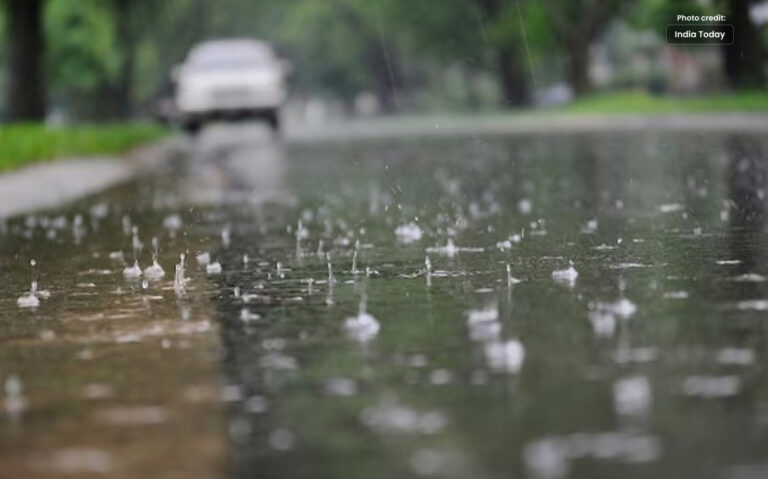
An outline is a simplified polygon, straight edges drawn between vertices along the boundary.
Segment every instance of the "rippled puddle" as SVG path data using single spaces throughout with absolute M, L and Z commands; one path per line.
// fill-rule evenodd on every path
M 130 184 L 84 200 L 62 210 L 10 219 L 0 225 L 0 384 L 3 408 L 0 423 L 0 477 L 212 477 L 225 471 L 225 442 L 221 436 L 222 424 L 217 375 L 218 329 L 209 300 L 211 291 L 203 272 L 192 271 L 190 284 L 182 295 L 173 290 L 173 263 L 181 251 L 205 245 L 209 240 L 189 227 L 176 231 L 176 223 L 194 220 L 190 213 L 154 204 L 160 197 L 145 186 L 156 184 L 150 178 L 145 185 Z M 143 267 L 151 265 L 153 236 L 158 239 L 158 261 L 165 269 L 163 276 L 150 270 L 137 279 L 123 273 L 134 263 L 133 230 L 143 245 L 137 254 Z M 38 282 L 37 295 L 29 293 L 31 276 Z M 36 262 L 34 275 L 28 263 Z
M 764 322 L 768 303 L 765 233 L 766 139 L 706 134 L 572 135 L 333 143 L 279 146 L 239 130 L 208 131 L 183 167 L 112 191 L 63 211 L 67 225 L 61 228 L 22 218 L 10 221 L 3 234 L 2 267 L 14 273 L 2 276 L 2 368 L 7 398 L 22 397 L 29 403 L 17 419 L 10 413 L 0 432 L 0 443 L 45 447 L 44 431 L 67 431 L 59 445 L 76 436 L 70 418 L 88 416 L 91 430 L 137 431 L 134 439 L 196 404 L 206 407 L 165 437 L 187 438 L 218 414 L 212 403 L 222 403 L 234 477 L 649 477 L 762 477 L 768 468 L 768 403 L 763 397 Z M 151 237 L 157 236 L 165 279 L 146 285 L 122 277 L 133 256 L 130 227 L 135 223 L 145 248 L 139 258 L 141 268 L 151 265 Z M 35 310 L 17 308 L 16 298 L 28 288 L 28 259 L 37 258 L 41 285 L 53 294 Z M 184 251 L 189 280 L 182 291 L 174 288 L 173 268 Z M 71 241 L 75 214 L 82 214 L 87 233 L 77 246 Z M 99 462 L 101 456 L 58 457 L 53 466 Z M 205 378 L 205 367 L 219 367 L 221 388 Z M 166 460 L 167 470 L 181 474 L 184 462 Z M 84 371 L 77 362 L 84 350 L 94 353 Z M 94 205 L 108 205 L 102 219 L 93 220 Z M 134 365 L 124 363 L 128 348 L 135 348 Z M 109 457 L 118 464 L 126 456 L 118 451 Z M 124 262 L 108 257 L 122 249 Z

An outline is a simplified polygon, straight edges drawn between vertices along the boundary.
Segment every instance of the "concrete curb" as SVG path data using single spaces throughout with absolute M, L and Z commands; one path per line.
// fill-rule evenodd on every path
M 548 113 L 544 112 L 498 115 L 386 117 L 357 120 L 346 120 L 318 125 L 308 125 L 286 131 L 286 138 L 289 142 L 298 143 L 328 141 L 400 138 L 471 137 L 483 135 L 540 135 L 574 133 L 665 132 L 663 131 L 694 133 L 698 132 L 747 133 L 768 132 L 768 114 L 756 113 L 648 114 L 590 114 Z
M 181 138 L 174 136 L 136 148 L 121 157 L 64 158 L 49 162 L 35 164 L 0 175 L 0 219 L 41 209 L 55 207 L 130 179 L 140 173 L 156 166 L 181 148 Z

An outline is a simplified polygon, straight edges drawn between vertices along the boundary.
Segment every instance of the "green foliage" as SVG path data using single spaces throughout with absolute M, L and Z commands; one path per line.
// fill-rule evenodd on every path
M 370 49 L 378 47 L 378 39 L 375 27 L 364 4 L 358 0 L 335 0 L 333 4 L 335 8 L 328 8 L 328 3 L 310 0 L 291 2 L 286 17 L 291 19 L 274 32 L 275 39 L 289 54 L 292 59 L 301 69 L 297 76 L 298 86 L 306 90 L 314 87 L 327 94 L 352 95 L 364 88 L 369 82 L 368 71 L 364 66 L 367 62 Z
M 436 60 L 448 63 L 456 62 L 483 63 L 483 54 L 490 40 L 488 36 L 488 26 L 475 3 L 462 0 L 442 0 L 440 8 L 436 8 L 429 2 L 405 2 L 401 0 L 387 0 L 383 5 L 386 10 L 387 28 L 391 33 L 393 28 L 398 28 L 409 45 Z
M 664 25 L 674 22 L 674 15 L 713 13 L 719 3 L 694 0 L 454 0 L 215 0 L 90 0 L 47 0 L 45 10 L 46 56 L 50 104 L 68 119 L 109 117 L 109 105 L 127 96 L 137 112 L 146 112 L 157 98 L 172 94 L 169 72 L 195 43 L 208 38 L 240 36 L 262 38 L 273 43 L 279 52 L 296 66 L 290 90 L 299 97 L 321 96 L 348 102 L 363 91 L 374 92 L 380 100 L 396 91 L 408 106 L 450 105 L 451 109 L 486 107 L 500 97 L 499 53 L 507 52 L 519 70 L 517 77 L 537 88 L 569 78 L 573 44 L 588 49 L 611 21 L 617 20 L 631 29 L 664 35 Z M 3 85 L 4 43 L 0 42 L 0 89 Z M 0 36 L 5 24 L 0 0 Z M 132 42 L 127 46 L 121 33 L 129 32 Z M 119 16 L 119 5 L 127 6 L 127 14 Z
M 119 66 L 120 58 L 115 44 L 114 31 L 108 3 L 97 0 L 81 0 L 74 2 L 67 0 L 49 0 L 45 14 L 45 27 L 48 50 L 48 68 L 49 80 L 56 90 L 73 89 L 87 91 L 93 89 L 103 83 L 114 80 Z
M 663 36 L 665 32 L 666 25 L 677 23 L 675 19 L 678 14 L 691 15 L 701 15 L 713 13 L 712 9 L 705 6 L 702 2 L 695 0 L 677 0 L 673 1 L 663 0 L 644 0 L 635 3 L 631 12 L 626 17 L 628 23 L 634 27 L 640 29 L 650 29 Z
M 0 2 L 0 118 L 2 118 L 5 110 L 5 95 L 1 94 L 5 91 L 6 86 L 5 71 L 4 65 L 5 66 L 7 55 L 5 49 L 5 13 L 2 2 Z
M 0 92 L 5 92 L 6 88 L 6 83 L 5 72 L 3 67 L 6 62 L 6 58 L 5 41 L 0 41 Z M 2 7 L 2 2 L 0 2 L 0 39 L 4 39 L 6 34 L 5 30 L 6 26 L 6 21 L 4 9 Z M 0 94 L 0 118 L 2 118 L 5 107 L 5 95 Z
M 567 107 L 567 111 L 577 113 L 648 113 L 703 112 L 763 112 L 768 111 L 768 92 L 762 91 L 745 91 L 736 93 L 685 98 L 664 96 L 653 96 L 643 92 L 627 92 L 595 95 L 580 99 Z
M 11 169 L 33 162 L 49 160 L 64 156 L 88 156 L 118 154 L 126 151 L 136 145 L 158 139 L 167 133 L 165 129 L 155 125 L 137 123 L 91 126 L 85 125 L 77 127 L 50 127 L 34 124 L 18 124 L 0 127 L 0 144 L 4 145 L 0 151 L 0 171 Z
M 0 1 L 0 38 L 5 38 L 6 22 L 6 15 L 4 9 L 2 8 L 2 4 Z M 0 60 L 4 60 L 5 48 L 5 42 L 0 40 Z

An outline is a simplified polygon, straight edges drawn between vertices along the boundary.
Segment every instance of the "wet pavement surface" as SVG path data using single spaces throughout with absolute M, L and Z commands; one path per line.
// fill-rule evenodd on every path
M 0 235 L 0 373 L 5 417 L 0 420 L 0 477 L 74 476 L 157 477 L 305 477 L 758 478 L 768 473 L 768 380 L 764 367 L 768 294 L 765 227 L 768 139 L 758 134 L 671 132 L 533 135 L 468 135 L 455 138 L 378 139 L 289 143 L 270 138 L 259 128 L 245 126 L 209 129 L 158 172 L 57 210 L 5 220 Z M 152 265 L 154 237 L 164 277 L 133 273 L 134 257 L 142 269 Z M 30 260 L 35 258 L 39 307 L 29 307 Z

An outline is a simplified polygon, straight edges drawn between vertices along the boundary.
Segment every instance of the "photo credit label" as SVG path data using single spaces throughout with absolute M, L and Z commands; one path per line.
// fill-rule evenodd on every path
M 671 44 L 715 44 L 728 45 L 733 43 L 734 39 L 734 29 L 733 25 L 727 24 L 676 24 L 667 26 L 666 33 L 667 42 Z

